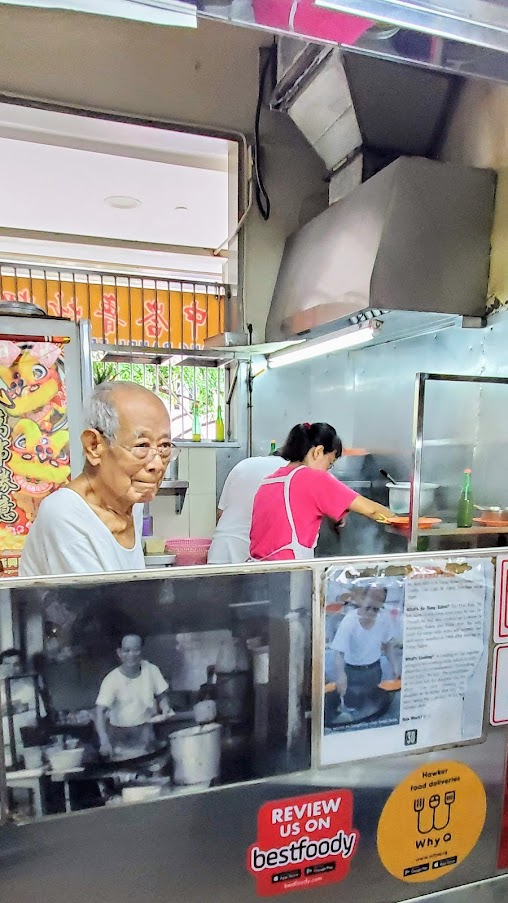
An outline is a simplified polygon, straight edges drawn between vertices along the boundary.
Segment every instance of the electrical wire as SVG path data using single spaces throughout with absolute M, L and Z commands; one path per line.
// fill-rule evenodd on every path
M 255 119 L 254 138 L 254 163 L 255 195 L 258 208 L 264 220 L 268 222 L 271 212 L 271 202 L 264 183 L 261 160 L 260 124 L 266 79 L 269 69 L 273 64 L 275 57 L 277 46 L 274 41 L 267 55 L 260 75 L 258 96 Z
M 247 206 L 236 227 L 233 233 L 224 240 L 217 248 L 213 250 L 213 256 L 218 256 L 224 247 L 230 244 L 238 235 L 252 207 L 253 199 L 253 193 L 252 176 L 248 183 L 248 201 Z

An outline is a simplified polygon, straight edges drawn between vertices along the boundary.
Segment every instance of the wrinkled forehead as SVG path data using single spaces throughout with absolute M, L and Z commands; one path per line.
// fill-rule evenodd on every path
M 146 392 L 129 392 L 118 392 L 115 402 L 119 426 L 122 433 L 135 439 L 144 437 L 155 438 L 170 437 L 170 422 L 169 415 L 162 401 L 153 394 Z

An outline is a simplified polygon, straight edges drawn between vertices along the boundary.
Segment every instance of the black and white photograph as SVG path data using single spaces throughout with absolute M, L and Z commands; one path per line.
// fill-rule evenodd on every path
M 0 651 L 0 666 L 5 690 L 1 698 L 4 752 L 13 807 L 20 817 L 37 817 L 99 806 L 112 806 L 298 770 L 310 765 L 310 723 L 304 713 L 310 709 L 311 574 L 223 575 L 200 581 L 196 578 L 166 579 L 117 584 L 108 583 L 12 591 L 12 643 Z M 303 667 L 290 674 L 289 662 L 297 654 Z M 302 609 L 301 598 L 307 599 L 308 610 Z M 297 699 L 297 709 L 287 701 Z

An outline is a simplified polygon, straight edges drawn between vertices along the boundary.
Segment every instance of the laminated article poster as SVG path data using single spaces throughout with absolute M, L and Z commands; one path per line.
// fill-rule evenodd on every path
M 320 743 L 317 761 L 322 767 L 348 761 L 471 741 L 482 737 L 493 591 L 493 566 L 490 560 L 470 557 L 446 558 L 419 562 L 364 565 L 360 570 L 351 566 L 331 567 L 324 576 L 324 615 L 322 625 L 324 651 Z

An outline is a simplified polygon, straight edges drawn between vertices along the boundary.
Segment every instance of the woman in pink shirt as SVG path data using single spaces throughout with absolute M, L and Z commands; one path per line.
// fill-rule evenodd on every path
M 392 511 L 363 497 L 339 481 L 328 472 L 342 452 L 342 443 L 334 428 L 327 423 L 297 424 L 290 432 L 280 454 L 288 463 L 263 481 L 255 497 L 250 536 L 250 554 L 252 560 L 285 560 L 313 558 L 322 519 L 326 515 L 338 523 L 349 510 L 375 520 L 381 517 L 393 517 Z

